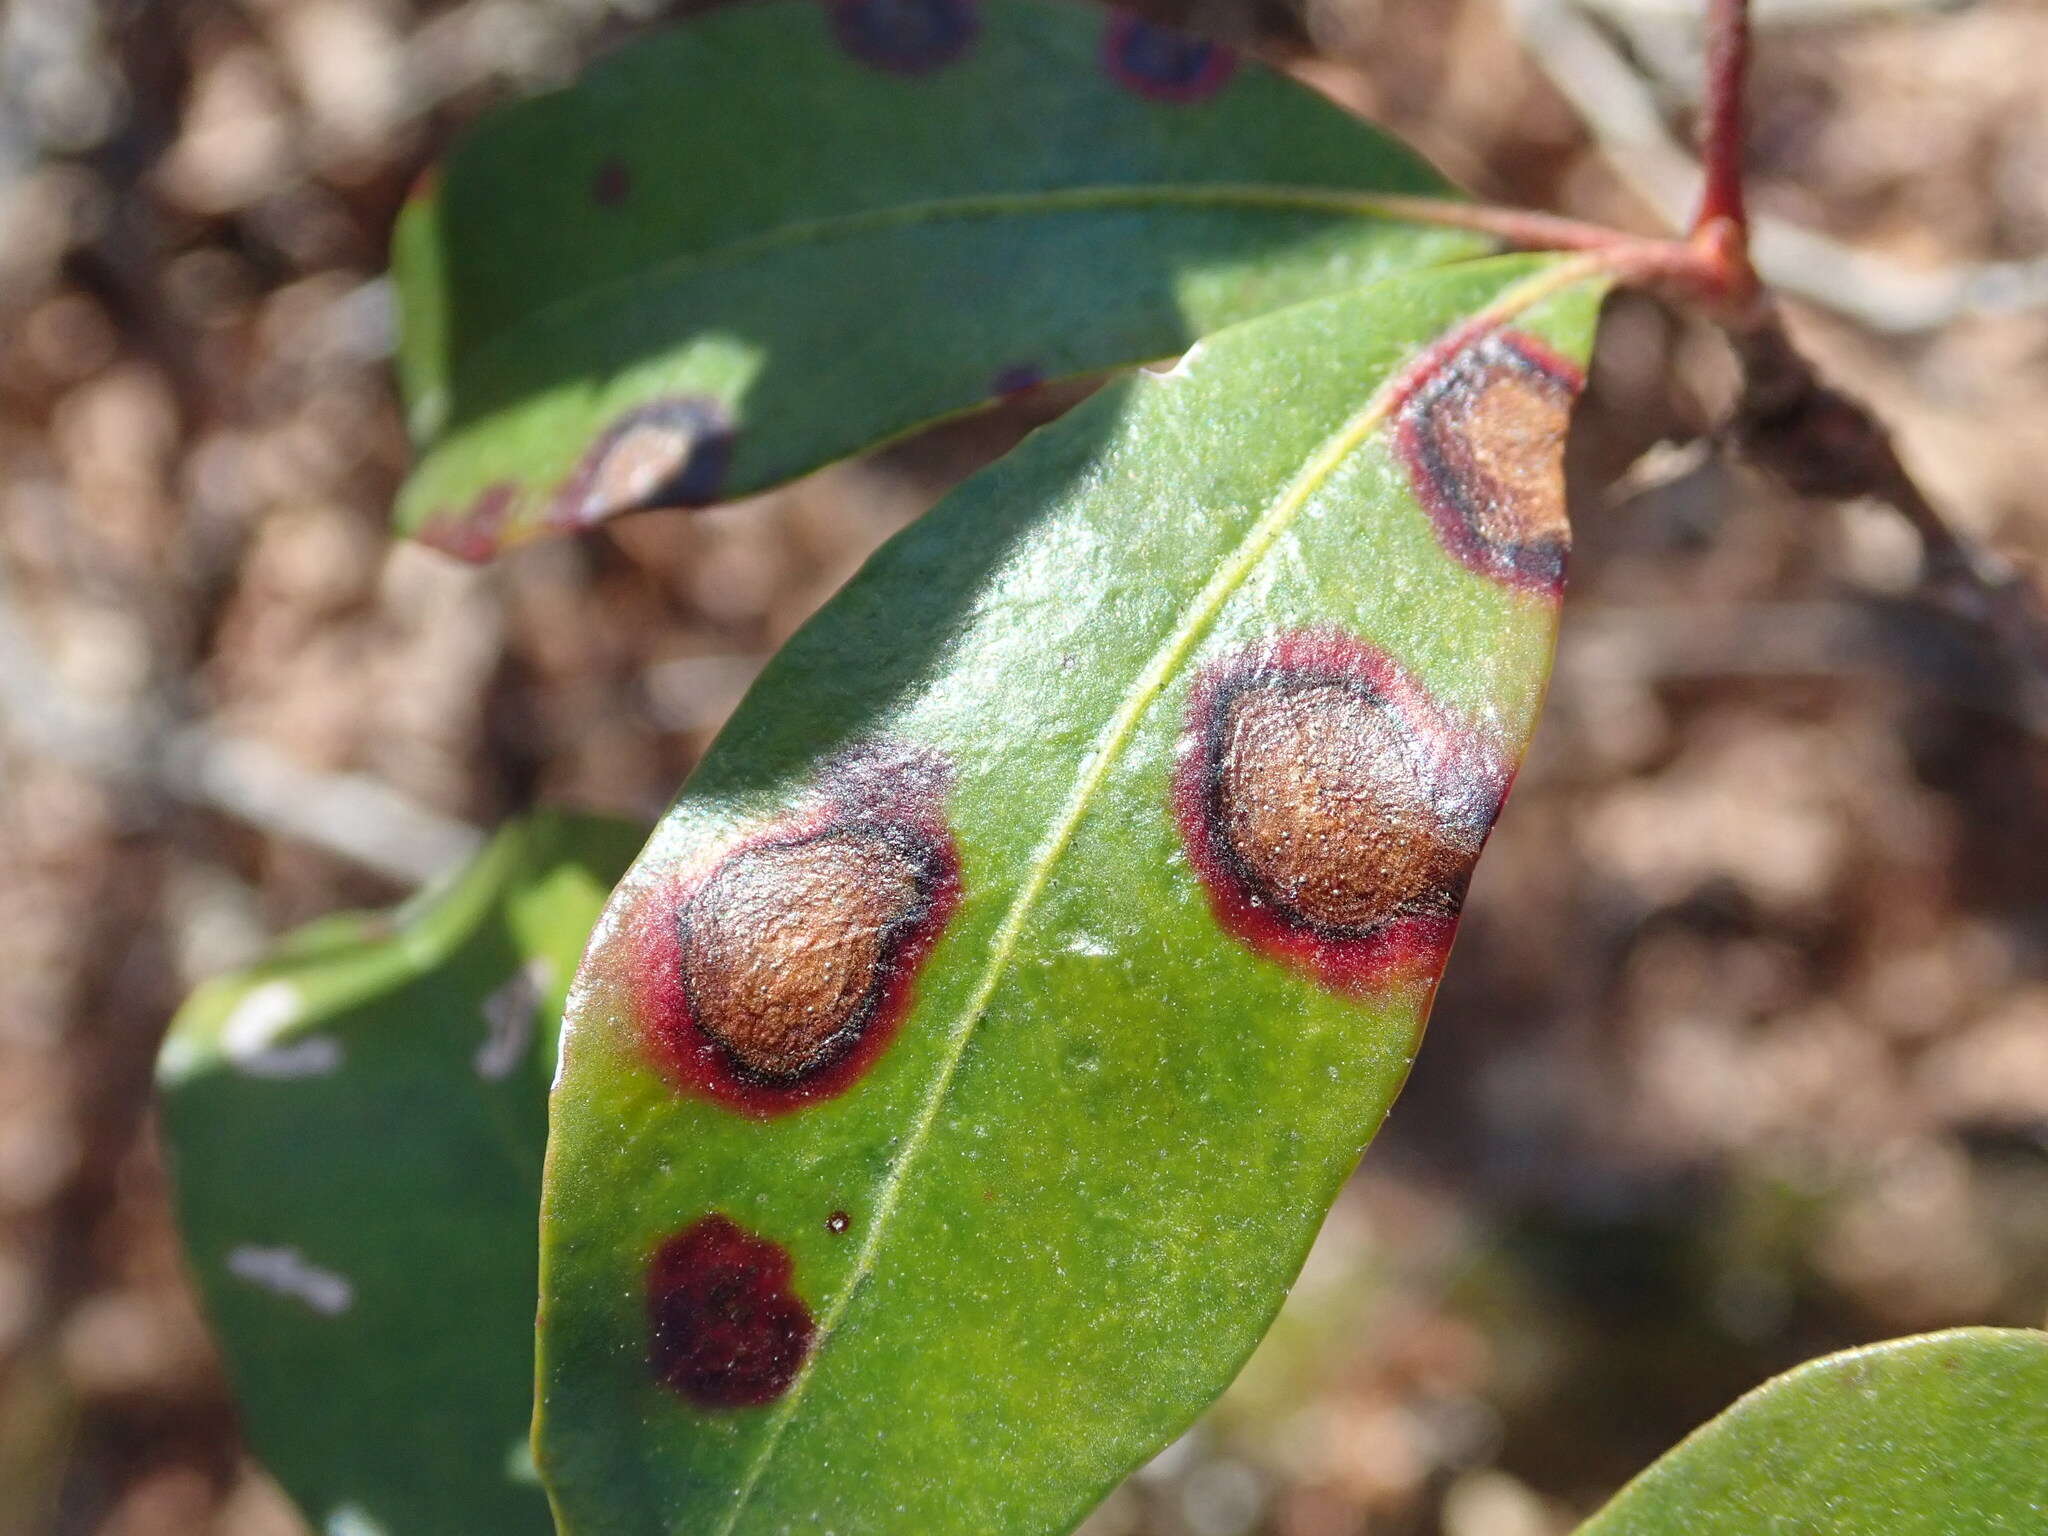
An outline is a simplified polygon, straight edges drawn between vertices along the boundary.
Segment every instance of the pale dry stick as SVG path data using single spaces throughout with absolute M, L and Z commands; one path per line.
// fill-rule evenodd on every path
M 1920 538 L 1923 556 L 1920 595 L 1941 608 L 1986 628 L 2024 665 L 2028 713 L 2039 712 L 2048 696 L 2048 615 L 2033 584 L 2004 557 L 1961 532 L 1934 506 L 1903 464 L 1888 431 L 1863 403 L 1826 383 L 1792 341 L 1776 306 L 1765 300 L 1745 322 L 1725 327 L 1742 365 L 1743 390 L 1729 433 L 1747 456 L 1802 497 L 1835 501 L 1870 499 L 1892 507 Z
M 1959 7 L 1971 0 L 1757 0 L 1751 9 L 1757 26 L 1807 25 L 1883 16 L 1913 15 Z M 1700 0 L 1579 0 L 1586 8 L 1619 15 L 1637 15 L 1672 21 L 1695 21 L 1700 14 Z
M 2048 696 L 2048 615 L 2032 585 L 2001 556 L 1977 544 L 1944 518 L 1907 471 L 1886 428 L 1861 402 L 1822 380 L 1788 335 L 1779 306 L 1754 265 L 1742 184 L 1743 122 L 1750 33 L 1749 0 L 1706 0 L 1703 167 L 1693 173 L 1700 191 L 1686 242 L 1669 242 L 1670 258 L 1645 264 L 1629 259 L 1639 252 L 1655 252 L 1657 242 L 1628 239 L 1615 247 L 1614 271 L 1638 285 L 1697 302 L 1726 333 L 1741 365 L 1742 390 L 1726 436 L 1800 496 L 1841 501 L 1867 499 L 1890 506 L 1913 528 L 1922 546 L 1921 597 L 1988 630 L 2021 665 L 2026 712 L 2032 714 Z M 1631 129 L 1645 145 L 1669 144 L 1653 106 L 1644 97 L 1630 106 Z M 1559 15 L 1562 6 L 1538 0 Z
M 89 707 L 63 689 L 0 589 L 0 743 L 61 763 L 112 788 L 191 803 L 224 812 L 265 832 L 310 843 L 407 886 L 425 885 L 464 863 L 484 841 L 480 830 L 418 804 L 387 784 L 361 774 L 310 769 L 261 742 L 229 735 L 202 721 L 180 721 L 158 707 L 129 710 Z
M 1889 431 L 1863 403 L 1826 382 L 1791 339 L 1776 301 L 1757 281 L 1748 250 L 1749 229 L 1742 196 L 1743 125 L 1750 38 L 1749 0 L 1707 0 L 1704 112 L 1705 187 L 1690 237 L 1695 248 L 1726 261 L 1731 280 L 1711 312 L 1729 337 L 1741 366 L 1742 390 L 1729 433 L 1754 463 L 1773 473 L 1799 496 L 1840 501 L 1870 499 L 1892 507 L 1916 532 L 1924 553 L 1919 595 L 1990 631 L 2021 665 L 2030 709 L 2048 692 L 2048 614 L 2031 584 L 2002 556 L 1970 539 L 1941 514 L 1904 466 Z
M 2048 258 L 1926 269 L 1907 266 L 1783 220 L 1767 217 L 1752 221 L 1752 261 L 1766 285 L 1885 334 L 1922 334 L 1970 314 L 2007 312 L 2048 306 Z M 1683 228 L 1700 200 L 1706 179 L 1696 158 L 1674 138 L 1650 87 L 1577 0 L 1512 0 L 1515 27 L 1530 57 L 1572 105 L 1626 185 L 1673 229 Z M 1697 0 L 1688 0 L 1688 14 L 1698 15 Z

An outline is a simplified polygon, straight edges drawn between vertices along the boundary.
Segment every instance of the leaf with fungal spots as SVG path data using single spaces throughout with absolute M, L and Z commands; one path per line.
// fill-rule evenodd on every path
M 642 839 L 639 828 L 601 818 L 542 813 L 506 827 L 460 877 L 395 914 L 332 917 L 282 941 L 265 962 L 202 987 L 178 1015 L 159 1059 L 164 1128 L 191 1265 L 232 1370 L 251 1446 L 317 1525 L 332 1510 L 357 1510 L 363 1529 L 543 1536 L 554 1528 L 529 1455 L 538 1196 L 557 1026 L 569 978 L 607 893 Z
M 393 251 L 402 315 L 401 373 L 422 458 L 397 508 L 401 529 L 471 559 L 548 530 L 581 528 L 620 512 L 747 495 L 1035 383 L 1174 355 L 1219 326 L 1490 247 L 1475 234 L 1405 222 L 1377 197 L 1449 192 L 1413 153 L 1314 94 L 1211 43 L 1125 16 L 1022 0 L 809 0 L 722 10 L 605 59 L 575 88 L 497 113 L 460 145 L 402 212 Z
M 771 662 L 620 886 L 591 940 L 566 1024 L 543 1206 L 538 1446 L 565 1536 L 763 1536 L 796 1528 L 947 1536 L 1062 1531 L 1220 1392 L 1271 1320 L 1325 1211 L 1406 1077 L 1473 865 L 1528 741 L 1551 658 L 1559 584 L 1471 551 L 1546 538 L 1561 561 L 1562 437 L 1603 289 L 1587 262 L 1518 256 L 1444 265 L 1225 329 L 1170 372 L 1121 379 L 978 476 L 886 546 Z
M 1970 1328 L 1889 1341 L 1811 1361 L 1760 1386 L 1662 1457 L 1581 1528 L 1578 1536 L 2007 1536 L 2048 1529 L 2048 1333 L 2015 1329 Z

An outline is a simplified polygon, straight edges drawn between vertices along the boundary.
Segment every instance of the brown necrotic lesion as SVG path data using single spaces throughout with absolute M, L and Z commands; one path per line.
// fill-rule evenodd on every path
M 1214 726 L 1211 816 L 1232 865 L 1251 893 L 1287 920 L 1338 936 L 1367 934 L 1401 915 L 1455 912 L 1488 823 L 1430 746 L 1368 683 L 1354 679 L 1294 679 L 1269 674 L 1252 678 L 1220 699 Z
M 1563 473 L 1563 452 L 1572 406 L 1581 382 L 1576 370 L 1529 338 L 1496 332 L 1459 353 L 1416 391 L 1402 411 L 1399 436 L 1419 493 L 1451 551 L 1472 568 L 1518 584 L 1553 589 L 1561 582 L 1570 541 Z
M 933 858 L 914 836 L 896 829 L 856 826 L 835 827 L 807 836 L 740 849 L 720 862 L 679 914 L 681 972 L 693 1018 L 744 1075 L 765 1083 L 791 1083 L 833 1064 L 856 1042 L 879 1008 L 905 942 L 926 917 L 936 873 Z
M 720 403 L 707 397 L 681 396 L 651 400 L 621 415 L 597 438 L 558 492 L 553 516 L 558 525 L 581 528 L 624 513 L 664 506 L 699 507 L 718 499 L 731 461 L 734 437 L 731 419 Z

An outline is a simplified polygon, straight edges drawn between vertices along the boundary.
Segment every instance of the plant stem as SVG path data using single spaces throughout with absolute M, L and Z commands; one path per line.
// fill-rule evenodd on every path
M 1353 200 L 1359 211 L 1401 220 L 1470 230 L 1495 237 L 1507 245 L 1526 250 L 1579 252 L 1595 256 L 1621 281 L 1659 293 L 1678 302 L 1701 305 L 1717 313 L 1746 314 L 1752 306 L 1755 289 L 1745 253 L 1732 258 L 1720 222 L 1700 237 L 1685 241 L 1638 235 L 1601 225 L 1532 210 L 1419 196 L 1375 195 Z
M 1738 236 L 1746 254 L 1748 227 L 1743 180 L 1745 97 L 1750 41 L 1749 0 L 1710 0 L 1706 24 L 1706 68 L 1703 111 L 1702 156 L 1705 179 L 1701 203 L 1691 231 L 1696 240 L 1716 221 L 1725 221 Z
M 1729 432 L 1748 459 L 1804 498 L 1833 501 L 1872 500 L 1890 507 L 1917 533 L 1923 551 L 1920 594 L 1932 604 L 1990 632 L 2020 666 L 2019 681 L 2032 717 L 2048 707 L 2048 614 L 2034 585 L 2008 561 L 1950 522 L 1931 501 L 1902 462 L 1887 428 L 1862 402 L 1827 383 L 1791 339 L 1774 304 L 1760 303 L 1745 324 L 1726 328 L 1742 366 L 1743 388 Z

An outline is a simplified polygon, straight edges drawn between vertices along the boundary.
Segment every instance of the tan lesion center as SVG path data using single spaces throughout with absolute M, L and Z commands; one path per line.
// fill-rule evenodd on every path
M 1483 376 L 1476 388 L 1451 410 L 1469 469 L 1468 504 L 1475 529 L 1490 542 L 1505 544 L 1565 543 L 1569 536 L 1562 467 L 1571 400 L 1561 385 L 1524 367 L 1502 364 Z
M 1426 409 L 1425 422 L 1443 492 L 1458 504 L 1474 531 L 1491 546 L 1550 545 L 1565 547 L 1571 543 L 1571 523 L 1565 512 L 1565 433 L 1571 424 L 1571 388 L 1517 358 L 1495 358 L 1484 372 L 1458 378 Z
M 640 422 L 628 428 L 606 450 L 596 468 L 586 504 L 587 516 L 606 516 L 639 508 L 674 480 L 688 466 L 702 436 L 699 431 L 663 422 Z
M 787 1079 L 822 1066 L 843 1048 L 884 981 L 894 934 L 921 904 L 920 865 L 912 853 L 878 831 L 833 831 L 800 842 L 743 849 L 723 861 L 688 902 L 681 919 L 681 971 L 695 1020 L 744 1067 L 766 1078 Z
M 1301 684 L 1280 680 L 1245 687 L 1226 703 L 1216 789 L 1220 828 L 1240 863 L 1264 894 L 1286 911 L 1319 925 L 1367 930 L 1460 890 L 1477 851 L 1471 830 L 1447 821 L 1428 758 L 1403 721 L 1361 687 L 1338 681 Z

